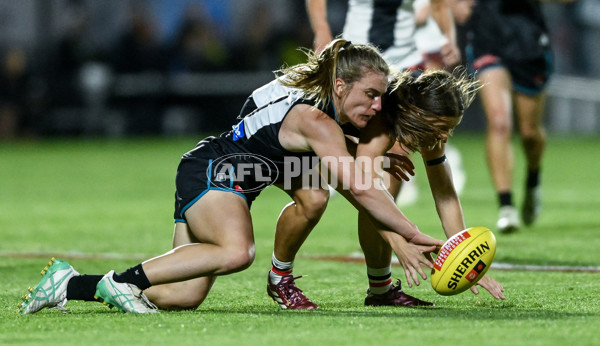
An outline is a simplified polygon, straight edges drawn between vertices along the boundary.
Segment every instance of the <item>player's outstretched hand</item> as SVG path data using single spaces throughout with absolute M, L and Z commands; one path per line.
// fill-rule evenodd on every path
M 486 275 L 478 281 L 477 284 L 471 287 L 471 291 L 475 294 L 479 293 L 477 286 L 479 285 L 486 289 L 494 298 L 499 299 L 505 299 L 505 296 L 503 294 L 504 290 L 501 284 L 494 279 Z
M 423 234 L 423 237 L 416 236 L 417 240 L 426 243 L 433 243 L 431 244 L 419 244 L 412 241 L 410 242 L 403 237 L 393 232 L 384 232 L 380 233 L 391 246 L 399 261 L 404 270 L 408 286 L 412 287 L 413 283 L 420 286 L 420 282 L 419 275 L 423 280 L 427 280 L 427 275 L 423 269 L 426 268 L 433 268 L 433 261 L 430 253 L 436 250 L 437 246 L 444 243 L 429 237 Z
M 407 283 L 410 288 L 413 284 L 420 285 L 419 275 L 423 280 L 427 280 L 427 275 L 423 269 L 424 267 L 433 268 L 431 257 L 425 255 L 428 254 L 436 248 L 435 246 L 424 246 L 407 243 L 400 250 L 396 249 L 395 252 L 401 266 L 403 267 Z

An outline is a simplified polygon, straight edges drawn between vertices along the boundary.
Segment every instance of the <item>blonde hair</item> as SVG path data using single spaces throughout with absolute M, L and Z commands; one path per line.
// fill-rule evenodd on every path
M 390 135 L 394 137 L 410 151 L 419 151 L 423 145 L 438 145 L 444 133 L 452 134 L 454 123 L 451 118 L 461 117 L 474 99 L 481 83 L 468 75 L 464 68 L 457 68 L 452 73 L 442 70 L 429 70 L 416 77 L 409 71 L 396 73 L 385 97 L 383 114 L 391 125 L 391 131 Z
M 307 62 L 293 66 L 280 69 L 276 73 L 280 82 L 284 85 L 303 90 L 307 99 L 315 100 L 315 104 L 326 106 L 332 101 L 336 77 L 341 78 L 348 86 L 361 79 L 364 74 L 368 71 L 381 72 L 387 76 L 390 69 L 375 46 L 368 44 L 353 44 L 349 41 L 342 39 L 335 39 L 327 45 L 319 55 L 308 49 L 301 49 L 307 56 Z

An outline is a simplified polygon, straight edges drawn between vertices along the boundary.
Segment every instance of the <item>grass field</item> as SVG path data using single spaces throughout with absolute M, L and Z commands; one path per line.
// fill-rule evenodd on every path
M 496 262 L 519 265 L 582 267 L 588 272 L 535 271 L 490 269 L 489 274 L 505 285 L 506 301 L 497 301 L 484 291 L 478 297 L 469 292 L 451 297 L 438 296 L 427 282 L 407 292 L 436 303 L 434 309 L 368 308 L 362 306 L 367 283 L 364 264 L 317 260 L 318 255 L 346 256 L 359 251 L 356 230 L 356 213 L 343 198 L 333 198 L 323 219 L 306 242 L 296 262 L 295 274 L 305 276 L 297 283 L 322 309 L 313 312 L 281 311 L 265 293 L 266 276 L 270 266 L 275 220 L 288 197 L 274 188 L 267 189 L 253 205 L 257 257 L 254 264 L 244 272 L 220 278 L 203 306 L 192 312 L 166 312 L 151 316 L 125 315 L 97 303 L 69 302 L 70 314 L 48 309 L 34 315 L 16 316 L 16 305 L 28 286 L 37 284 L 39 272 L 51 256 L 66 258 L 81 273 L 105 274 L 110 268 L 119 271 L 170 249 L 175 168 L 182 153 L 193 147 L 197 139 L 65 140 L 7 143 L 0 144 L 0 344 L 108 344 L 305 345 L 449 344 L 454 345 L 598 345 L 600 322 L 600 252 L 600 186 L 598 182 L 600 138 L 550 138 L 542 178 L 544 189 L 544 212 L 536 225 L 513 235 L 498 235 Z M 494 227 L 496 214 L 496 199 L 489 181 L 483 153 L 483 139 L 480 135 L 461 134 L 451 141 L 461 150 L 468 180 L 462 198 L 467 224 Z M 444 237 L 423 174 L 417 178 L 421 193 L 418 203 L 403 210 L 423 231 L 440 238 Z M 517 150 L 516 187 L 523 181 L 523 154 Z M 416 156 L 417 176 L 424 169 Z M 395 266 L 393 277 L 404 278 L 400 270 Z M 515 190 L 515 199 L 521 201 L 521 189 Z

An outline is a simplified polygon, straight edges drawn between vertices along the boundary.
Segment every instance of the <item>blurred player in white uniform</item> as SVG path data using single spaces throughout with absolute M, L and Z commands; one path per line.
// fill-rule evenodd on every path
M 368 0 L 350 0 L 342 36 L 346 39 L 356 42 L 371 42 L 381 49 L 384 57 L 389 64 L 399 69 L 412 69 L 420 67 L 423 60 L 416 46 L 414 38 L 415 30 L 415 18 L 413 10 L 413 0 L 393 1 L 387 1 L 381 5 L 377 4 L 382 1 Z M 315 40 L 318 33 L 315 32 Z

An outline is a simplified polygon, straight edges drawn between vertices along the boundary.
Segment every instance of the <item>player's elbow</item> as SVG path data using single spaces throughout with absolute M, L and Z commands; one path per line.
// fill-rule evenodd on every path
M 360 184 L 354 184 L 354 183 L 349 185 L 349 190 L 351 194 L 356 200 L 361 201 L 368 197 L 369 195 L 369 189 L 364 186 Z

